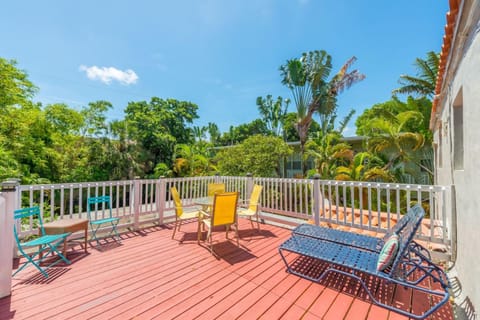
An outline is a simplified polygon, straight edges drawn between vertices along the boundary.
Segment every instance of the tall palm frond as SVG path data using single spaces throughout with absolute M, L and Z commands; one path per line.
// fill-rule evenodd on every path
M 417 76 L 405 75 L 401 75 L 399 81 L 400 87 L 392 91 L 393 95 L 400 94 L 410 94 L 432 98 L 435 92 L 436 81 L 439 64 L 439 54 L 432 51 L 429 51 L 426 59 L 417 58 L 414 63 L 417 72 Z

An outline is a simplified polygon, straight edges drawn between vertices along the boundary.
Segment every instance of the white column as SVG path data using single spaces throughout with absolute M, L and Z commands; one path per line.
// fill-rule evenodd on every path
M 16 190 L 18 185 L 18 181 L 9 181 L 1 183 L 0 202 L 0 278 L 0 298 L 1 298 L 11 295 L 12 275 L 13 254 L 14 248 L 14 240 L 13 229 L 14 223 L 13 212 L 15 208 L 16 194 Z

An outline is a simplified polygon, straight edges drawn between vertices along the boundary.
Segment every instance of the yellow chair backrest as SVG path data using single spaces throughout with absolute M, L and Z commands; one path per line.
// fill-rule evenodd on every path
M 225 184 L 223 183 L 209 183 L 207 189 L 207 196 L 213 196 L 217 193 L 224 193 L 225 191 Z
M 232 224 L 236 222 L 236 212 L 238 197 L 238 192 L 230 192 L 228 193 L 218 193 L 214 195 L 214 199 L 212 213 L 212 226 L 218 226 L 223 225 Z
M 254 185 L 254 187 L 252 191 L 249 203 L 249 205 L 248 209 L 254 211 L 256 211 L 258 207 L 260 197 L 261 193 L 263 187 L 259 185 Z
M 171 193 L 175 206 L 176 214 L 177 216 L 181 216 L 183 213 L 183 209 L 180 197 L 176 187 L 172 187 L 171 189 Z

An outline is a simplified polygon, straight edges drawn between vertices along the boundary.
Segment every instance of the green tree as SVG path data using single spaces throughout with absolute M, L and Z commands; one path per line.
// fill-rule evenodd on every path
M 143 151 L 140 156 L 143 167 L 146 174 L 152 174 L 157 163 L 165 163 L 169 166 L 173 165 L 172 160 L 174 152 L 174 148 L 177 143 L 189 144 L 192 143 L 192 129 L 186 126 L 192 124 L 194 119 L 198 118 L 197 112 L 198 106 L 194 103 L 172 99 L 163 100 L 154 96 L 150 101 L 130 102 L 125 110 L 126 116 L 125 120 L 129 131 L 129 135 L 140 144 Z
M 389 117 L 393 115 L 397 115 L 402 112 L 411 111 L 421 112 L 422 116 L 422 122 L 412 121 L 406 123 L 403 129 L 405 131 L 418 132 L 424 135 L 426 145 L 430 145 L 433 138 L 429 125 L 432 103 L 428 98 L 422 97 L 416 99 L 410 96 L 408 97 L 406 102 L 402 102 L 397 97 L 393 96 L 391 100 L 373 105 L 371 108 L 365 110 L 357 119 L 355 124 L 357 129 L 356 133 L 359 135 L 370 135 L 371 127 L 370 121 L 376 118 Z
M 288 99 L 284 99 L 280 96 L 274 101 L 271 95 L 267 95 L 265 98 L 261 97 L 257 97 L 256 103 L 261 116 L 267 127 L 271 134 L 277 136 L 282 136 L 285 118 L 290 100 Z
M 215 123 L 209 122 L 207 126 L 207 130 L 210 138 L 210 143 L 215 146 L 217 145 L 218 141 L 220 138 L 221 134 L 218 127 Z
M 199 176 L 212 174 L 216 172 L 216 168 L 211 162 L 208 156 L 208 152 L 204 145 L 200 144 L 191 145 L 181 144 L 177 144 L 175 150 L 175 158 L 174 162 L 173 171 L 177 176 Z
M 421 123 L 422 119 L 422 114 L 415 111 L 405 111 L 396 115 L 385 113 L 383 118 L 375 118 L 370 121 L 368 125 L 370 129 L 368 133 L 367 147 L 371 152 L 383 154 L 388 160 L 383 168 L 392 172 L 398 169 L 400 165 L 404 167 L 409 163 L 413 163 L 427 172 L 430 176 L 434 176 L 431 169 L 423 165 L 416 154 L 419 149 L 424 146 L 424 137 L 421 133 L 405 131 L 407 124 L 413 125 L 412 123 Z
M 284 127 L 283 129 L 285 137 L 285 141 L 292 142 L 298 142 L 299 140 L 298 132 L 296 128 L 297 115 L 295 112 L 291 112 L 286 114 L 284 122 Z M 308 133 L 308 137 L 312 137 L 313 136 L 319 131 L 320 131 L 320 126 L 317 121 L 314 120 L 316 119 L 312 119 L 311 125 L 310 125 Z
M 4 108 L 7 106 L 23 105 L 28 104 L 35 93 L 36 93 L 37 89 L 29 79 L 28 81 L 28 76 L 26 72 L 17 68 L 17 62 L 14 60 L 7 60 L 0 57 L 0 109 L 4 112 Z
M 219 140 L 219 144 L 224 146 L 237 144 L 242 142 L 249 137 L 256 135 L 268 135 L 269 131 L 264 121 L 260 119 L 256 119 L 251 122 L 246 124 L 241 124 L 238 126 L 230 126 L 229 131 L 223 133 Z
M 78 134 L 80 130 L 84 125 L 84 118 L 82 114 L 75 110 L 70 108 L 65 104 L 52 104 L 46 106 L 44 110 L 46 119 L 54 128 L 58 132 L 66 135 L 69 134 Z
M 341 141 L 341 134 L 332 131 L 324 135 L 322 131 L 318 131 L 317 137 L 307 142 L 306 147 L 306 156 L 314 158 L 315 164 L 315 173 L 319 173 L 322 179 L 334 179 L 337 167 L 342 165 L 346 165 L 353 157 L 353 151 L 350 145 Z
M 280 176 L 279 160 L 283 157 L 290 155 L 292 150 L 280 137 L 256 135 L 246 139 L 240 144 L 226 148 L 218 152 L 215 159 L 218 163 L 219 170 L 222 174 L 229 175 L 245 175 L 251 172 L 254 176 L 269 177 Z
M 89 136 L 94 137 L 105 136 L 108 131 L 108 124 L 106 121 L 106 113 L 108 110 L 113 108 L 113 106 L 110 102 L 101 100 L 100 101 L 90 102 L 87 107 L 85 107 L 80 111 L 84 119 L 84 126 L 82 129 L 82 136 Z
M 291 89 L 297 109 L 297 120 L 296 127 L 300 141 L 300 151 L 303 158 L 305 151 L 305 144 L 307 140 L 309 128 L 311 124 L 313 116 L 316 111 L 320 116 L 320 125 L 324 135 L 327 133 L 327 126 L 331 121 L 331 117 L 336 117 L 337 101 L 337 97 L 343 90 L 348 89 L 351 85 L 364 79 L 364 75 L 355 70 L 349 72 L 349 69 L 356 60 L 354 56 L 344 64 L 338 73 L 328 80 L 332 69 L 331 56 L 322 50 L 303 53 L 301 58 L 289 60 L 279 68 L 282 76 L 282 83 Z M 302 170 L 305 175 L 305 163 L 302 161 Z
M 385 164 L 381 158 L 369 152 L 358 152 L 353 158 L 348 166 L 340 166 L 336 168 L 336 174 L 335 179 L 345 181 L 366 181 L 381 180 L 386 182 L 389 181 L 393 181 L 393 177 L 390 172 L 382 168 Z
M 399 81 L 400 87 L 392 91 L 393 95 L 400 94 L 410 94 L 417 95 L 421 97 L 427 97 L 431 99 L 435 93 L 435 89 L 439 64 L 439 54 L 432 51 L 427 53 L 426 59 L 416 58 L 414 65 L 417 72 L 416 76 L 405 75 L 401 75 Z

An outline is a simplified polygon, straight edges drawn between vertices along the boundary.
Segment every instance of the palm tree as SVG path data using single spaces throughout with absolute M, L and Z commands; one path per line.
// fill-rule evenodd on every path
M 305 146 L 308 136 L 308 131 L 311 124 L 314 113 L 318 112 L 321 118 L 321 125 L 324 135 L 327 131 L 327 124 L 331 122 L 331 117 L 336 115 L 337 101 L 337 97 L 343 90 L 347 89 L 356 82 L 363 80 L 365 76 L 356 70 L 349 72 L 347 71 L 355 61 L 355 56 L 348 60 L 334 77 L 328 80 L 332 69 L 331 56 L 323 50 L 319 51 L 318 50 L 302 54 L 301 58 L 288 60 L 285 64 L 280 67 L 280 71 L 283 78 L 282 83 L 291 89 L 296 106 L 297 112 L 297 120 L 296 127 L 300 141 L 300 150 L 303 159 L 305 152 Z M 305 176 L 306 171 L 305 161 L 302 161 L 302 171 Z
M 431 99 L 435 93 L 435 89 L 439 64 L 439 54 L 432 51 L 427 53 L 426 61 L 418 57 L 415 61 L 414 64 L 417 70 L 417 76 L 401 75 L 399 82 L 401 86 L 391 92 L 395 95 L 400 94 L 410 94 L 427 97 Z
M 348 143 L 340 142 L 341 136 L 338 132 L 330 132 L 324 135 L 321 131 L 319 131 L 316 138 L 306 143 L 306 155 L 315 159 L 315 163 L 316 173 L 320 174 L 322 179 L 334 179 L 336 172 L 338 166 L 344 165 L 350 161 L 353 157 L 353 151 Z
M 404 129 L 410 121 L 418 122 L 422 121 L 422 113 L 415 111 L 407 111 L 394 115 L 384 111 L 384 117 L 372 119 L 368 126 L 370 129 L 368 144 L 368 149 L 373 152 L 377 152 L 385 155 L 388 159 L 384 169 L 391 170 L 395 168 L 398 163 L 406 163 L 410 162 L 415 164 L 424 170 L 430 175 L 433 175 L 431 168 L 424 166 L 416 155 L 417 151 L 424 145 L 425 138 L 421 133 L 404 131 Z
M 381 167 L 384 163 L 380 158 L 373 154 L 368 152 L 358 152 L 353 158 L 348 167 L 346 166 L 339 166 L 336 171 L 337 174 L 335 178 L 336 180 L 347 181 L 370 181 L 379 179 L 383 181 L 392 181 L 393 179 L 392 175 Z

